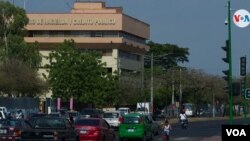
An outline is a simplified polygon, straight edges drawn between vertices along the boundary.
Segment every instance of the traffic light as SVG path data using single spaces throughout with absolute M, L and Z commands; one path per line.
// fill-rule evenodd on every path
M 226 45 L 222 47 L 221 47 L 226 53 L 226 57 L 221 59 L 223 60 L 223 61 L 227 63 L 229 63 L 229 40 L 226 40 Z
M 237 96 L 240 95 L 241 92 L 240 87 L 240 83 L 236 82 L 232 83 L 232 94 L 233 96 Z
M 245 76 L 246 74 L 246 57 L 241 57 L 240 60 L 240 74 L 241 76 Z
M 246 81 L 243 77 L 243 79 L 241 79 L 241 93 L 244 97 L 245 96 L 246 86 Z
M 250 99 L 250 89 L 246 89 L 245 99 L 246 97 L 246 99 Z
M 220 47 L 226 52 L 226 57 L 221 59 L 223 60 L 223 61 L 227 63 L 229 63 L 229 40 L 226 40 L 226 45 L 224 47 Z M 223 77 L 228 83 L 229 79 L 229 70 L 225 70 L 221 71 L 226 75 Z

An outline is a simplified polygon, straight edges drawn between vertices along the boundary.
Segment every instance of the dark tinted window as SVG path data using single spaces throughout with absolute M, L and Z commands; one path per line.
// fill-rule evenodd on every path
M 137 117 L 125 117 L 124 116 L 123 121 L 122 123 L 129 124 L 139 124 L 139 118 Z
M 100 120 L 96 119 L 80 119 L 76 121 L 75 125 L 80 125 L 93 126 L 99 126 L 99 124 Z
M 65 125 L 63 119 L 57 118 L 53 119 L 55 118 L 41 118 L 37 119 L 37 120 L 33 122 L 34 126 L 34 128 L 65 128 Z
M 119 114 L 117 113 L 104 113 L 104 116 L 102 117 L 107 118 L 118 118 L 119 116 Z

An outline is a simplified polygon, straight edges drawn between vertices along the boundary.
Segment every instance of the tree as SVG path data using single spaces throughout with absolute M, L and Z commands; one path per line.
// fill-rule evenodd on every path
M 13 60 L 8 60 L 0 65 L 0 90 L 2 95 L 6 95 L 10 97 L 38 97 L 42 94 L 47 91 L 47 83 L 38 75 L 36 70 L 30 68 L 27 64 L 22 62 L 18 60 L 12 59 Z
M 0 90 L 5 96 L 6 92 L 9 96 L 17 97 L 22 96 L 29 96 L 34 97 L 38 96 L 46 90 L 46 82 L 40 78 L 37 72 L 38 69 L 42 60 L 42 58 L 39 52 L 37 43 L 33 44 L 29 44 L 25 43 L 24 38 L 25 31 L 24 27 L 28 24 L 28 19 L 26 15 L 24 10 L 9 3 L 10 2 L 5 2 L 1 1 L 0 4 L 0 66 L 1 70 L 0 74 L 4 81 L 0 81 L 1 88 Z
M 154 65 L 156 66 L 160 66 L 164 69 L 166 70 L 172 67 L 174 67 L 178 66 L 178 63 L 182 63 L 190 61 L 188 59 L 189 51 L 188 53 L 188 48 L 183 48 L 176 46 L 178 45 L 167 44 L 163 44 L 155 43 L 151 41 L 147 43 L 150 47 L 150 51 L 145 55 L 151 55 L 152 52 L 156 58 L 154 58 L 158 61 L 154 61 Z M 148 60 L 145 64 L 146 69 L 147 68 L 150 67 L 150 64 Z
M 28 23 L 28 19 L 26 15 L 24 10 L 18 7 L 16 7 L 8 2 L 2 2 L 4 1 L 0 2 L 0 47 L 1 60 L 8 58 L 11 53 L 12 47 L 14 46 L 10 46 L 9 43 L 20 43 L 15 45 L 24 44 L 23 36 L 25 32 L 24 28 L 27 23 Z M 16 54 L 20 52 L 15 52 Z M 15 41 L 17 40 L 18 42 Z
M 100 55 L 92 51 L 88 51 L 84 52 L 76 48 L 73 40 L 65 40 L 64 43 L 60 44 L 58 48 L 49 55 L 49 60 L 50 64 L 48 64 L 49 74 L 48 78 L 54 98 L 60 97 L 65 101 L 69 99 L 70 97 L 74 97 L 78 102 L 88 104 L 86 103 L 90 103 L 94 106 L 101 106 L 110 104 L 115 103 L 117 95 L 119 96 L 116 89 L 116 80 L 115 76 L 108 75 L 107 71 L 104 67 L 106 65 L 100 61 Z

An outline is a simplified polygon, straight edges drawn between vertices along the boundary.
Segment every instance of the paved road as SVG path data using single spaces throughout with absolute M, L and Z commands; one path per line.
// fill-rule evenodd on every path
M 221 141 L 221 125 L 224 124 L 228 124 L 230 120 L 226 119 L 218 119 L 216 120 L 203 121 L 195 122 L 191 122 L 189 125 L 188 129 L 181 129 L 180 125 L 178 123 L 174 124 L 172 124 L 172 127 L 173 129 L 171 133 L 171 141 Z M 244 124 L 244 120 L 242 119 L 234 119 L 234 124 Z M 161 136 L 159 135 L 154 137 L 153 141 L 161 141 Z M 250 123 L 250 119 L 248 117 L 247 123 Z M 118 137 L 117 140 L 118 141 Z
M 173 130 L 171 136 L 171 141 L 221 141 L 221 125 L 224 124 L 229 124 L 229 120 L 227 119 L 223 119 L 225 120 L 213 120 L 205 121 L 193 122 L 189 124 L 189 128 L 187 129 L 181 129 L 180 125 L 178 124 L 173 124 Z M 243 119 L 234 119 L 234 124 L 243 124 L 245 123 Z M 161 141 L 161 140 L 160 136 L 158 136 L 154 138 L 154 141 Z M 247 123 L 250 123 L 250 119 L 248 117 Z

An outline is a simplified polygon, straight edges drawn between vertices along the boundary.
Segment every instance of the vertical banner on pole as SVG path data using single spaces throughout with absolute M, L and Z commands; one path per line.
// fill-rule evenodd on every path
M 70 100 L 70 109 L 72 112 L 73 108 L 73 97 L 71 97 Z
M 61 104 L 60 106 L 61 103 L 61 98 L 57 98 L 57 110 L 61 110 L 60 109 Z

